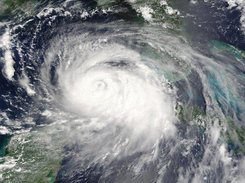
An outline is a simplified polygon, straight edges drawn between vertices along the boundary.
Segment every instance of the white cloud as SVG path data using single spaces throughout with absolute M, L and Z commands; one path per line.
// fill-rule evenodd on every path
M 5 63 L 3 70 L 4 75 L 8 78 L 6 79 L 12 80 L 12 78 L 14 75 L 15 71 L 14 67 L 14 63 L 15 63 L 12 57 L 11 48 L 11 37 L 9 31 L 7 30 L 0 38 L 0 46 L 4 51 L 4 65 Z

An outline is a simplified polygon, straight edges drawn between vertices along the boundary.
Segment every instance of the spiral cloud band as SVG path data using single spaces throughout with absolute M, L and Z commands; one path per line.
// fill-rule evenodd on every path
M 60 40 L 54 40 L 46 55 L 45 66 L 42 70 L 43 81 L 49 86 L 50 78 L 55 78 L 56 85 L 59 87 L 59 92 L 50 91 L 55 99 L 59 98 L 60 103 L 66 110 L 86 119 L 96 119 L 97 127 L 104 128 L 108 128 L 116 127 L 120 129 L 119 136 L 124 142 L 124 153 L 130 153 L 143 151 L 153 147 L 160 138 L 165 137 L 170 137 L 175 134 L 174 115 L 174 104 L 175 106 L 174 92 L 164 77 L 157 74 L 145 63 L 151 63 L 153 61 L 134 50 L 118 42 L 118 38 L 126 35 L 116 35 L 110 38 L 103 34 L 98 37 L 86 32 L 82 34 L 74 36 L 65 36 Z M 55 71 L 50 72 L 53 64 L 57 64 Z M 46 88 L 53 88 L 51 85 Z
M 55 1 L 53 5 L 41 5 L 34 14 L 0 26 L 0 43 L 1 91 L 0 134 L 5 135 L 6 141 L 11 138 L 7 147 L 9 152 L 4 159 L 5 163 L 0 164 L 0 179 L 11 182 L 28 182 L 25 178 L 30 177 L 30 182 L 38 182 L 41 176 L 46 183 L 52 180 L 56 182 L 165 182 L 236 182 L 244 179 L 244 155 L 238 154 L 245 152 L 243 142 L 244 133 L 243 129 L 245 115 L 244 110 L 244 52 L 218 40 L 194 41 L 180 30 L 174 30 L 161 22 L 157 22 L 158 6 L 151 6 L 146 1 L 143 7 L 135 1 L 118 1 L 113 8 L 101 7 L 106 1 L 72 1 L 62 3 Z M 179 15 L 177 11 L 168 8 L 166 2 L 158 1 L 168 14 Z M 175 24 L 180 20 L 173 16 Z

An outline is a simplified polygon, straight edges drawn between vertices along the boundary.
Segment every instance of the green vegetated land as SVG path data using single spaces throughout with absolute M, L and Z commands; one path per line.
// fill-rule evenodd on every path
M 42 128 L 37 131 L 29 132 L 21 134 L 14 135 L 7 146 L 5 156 L 2 163 L 6 163 L 11 160 L 11 164 L 15 165 L 11 168 L 6 168 L 2 173 L 2 177 L 6 183 L 52 183 L 54 182 L 62 161 L 62 145 L 53 141 L 60 142 L 60 138 L 59 134 L 49 134 L 48 128 Z
M 125 0 L 91 0 L 90 4 L 94 4 L 93 8 L 104 9 L 110 8 L 115 9 L 122 8 L 127 9 L 126 13 L 120 17 L 126 20 L 129 19 L 129 20 L 144 21 L 142 13 L 139 8 L 145 7 L 150 9 L 148 13 L 152 16 L 152 22 L 162 24 L 166 27 L 175 30 L 179 27 L 181 23 L 181 19 L 179 15 L 173 11 L 170 15 L 168 12 L 169 8 L 168 4 L 161 4 L 159 0 L 154 0 L 150 1 L 142 0 L 129 1 Z M 32 14 L 35 10 L 35 6 L 43 4 L 51 4 L 56 2 L 55 1 L 39 0 L 2 0 L 0 3 L 0 20 L 10 17 L 13 15 L 28 14 Z M 170 0 L 166 2 L 171 2 Z
M 229 152 L 236 156 L 241 156 L 245 155 L 245 127 L 240 125 L 236 124 L 232 118 L 228 117 L 224 120 L 219 119 L 219 126 L 221 130 L 221 138 L 226 142 Z M 184 123 L 188 124 L 192 123 L 192 125 L 196 125 L 199 126 L 200 130 L 205 132 L 208 125 L 213 125 L 214 121 L 206 116 L 206 115 L 203 110 L 196 106 L 187 106 L 178 105 L 176 109 L 179 120 Z
M 3 0 L 1 1 L 0 2 L 0 13 L 3 14 L 7 14 L 11 13 L 15 10 L 22 7 L 23 6 L 29 4 L 27 3 L 32 3 L 32 4 L 37 2 L 37 0 Z

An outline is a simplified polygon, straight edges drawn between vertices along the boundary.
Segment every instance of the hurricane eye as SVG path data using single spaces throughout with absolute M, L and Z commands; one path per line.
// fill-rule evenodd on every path
M 94 91 L 100 90 L 98 91 L 102 90 L 106 90 L 107 86 L 107 85 L 104 81 L 98 80 L 100 81 L 95 81 L 94 86 Z
M 9 183 L 161 183 L 245 183 L 245 0 L 91 0 L 0 0 L 0 182 Z

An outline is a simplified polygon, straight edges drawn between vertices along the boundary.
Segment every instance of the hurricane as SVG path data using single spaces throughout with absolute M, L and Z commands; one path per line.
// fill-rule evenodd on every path
M 205 182 L 245 182 L 245 128 L 244 124 L 245 112 L 245 51 L 243 25 L 243 4 L 238 1 L 193 1 L 179 2 L 174 0 L 134 1 L 87 1 L 68 0 L 64 1 L 0 1 L 0 68 L 0 181 L 8 183 L 33 183 L 37 182 L 74 183 L 85 183 L 108 182 L 116 183 Z M 230 25 L 228 22 L 232 16 L 237 18 Z M 213 13 L 206 15 L 200 14 L 206 10 Z M 241 27 L 234 31 L 233 27 Z

